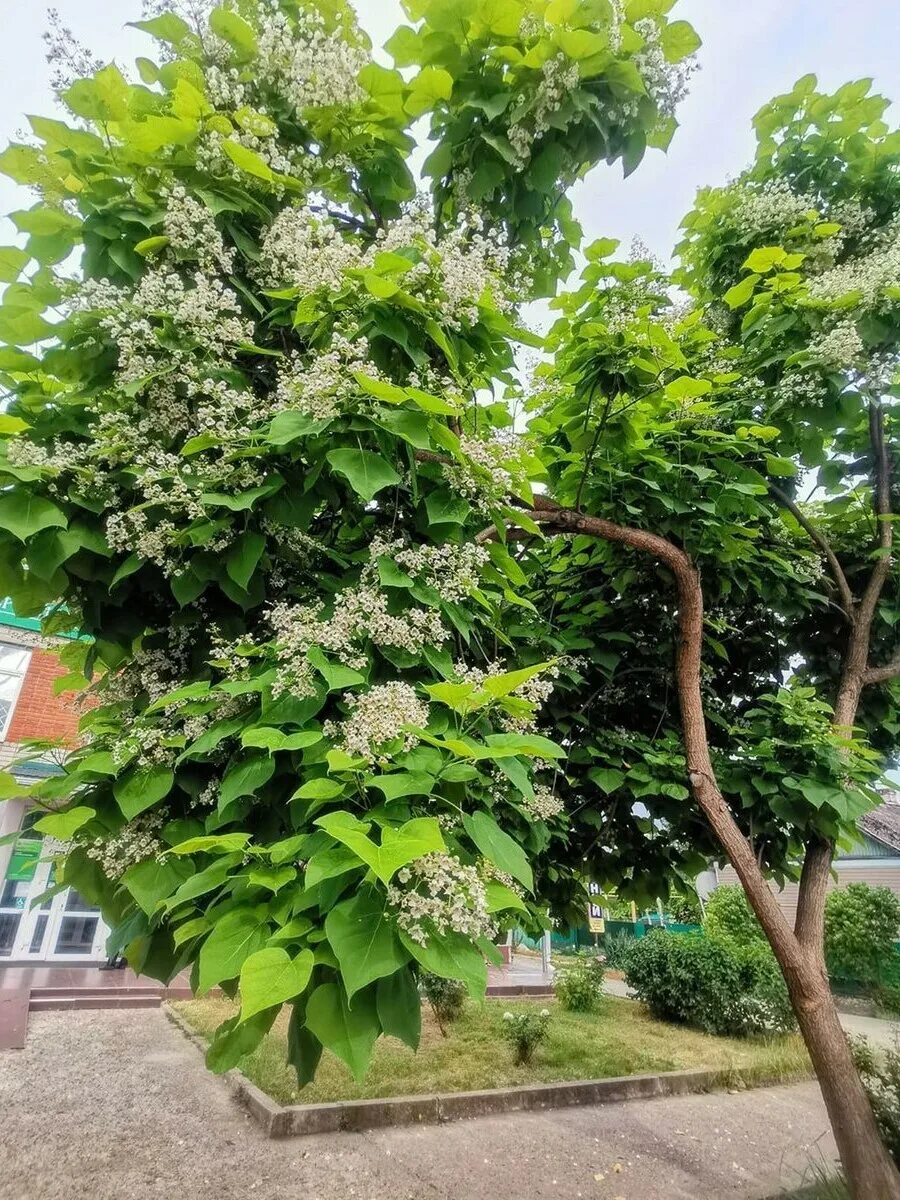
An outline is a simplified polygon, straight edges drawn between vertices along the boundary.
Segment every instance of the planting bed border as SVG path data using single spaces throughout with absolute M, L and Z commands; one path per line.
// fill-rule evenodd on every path
M 488 1090 L 281 1106 L 235 1068 L 223 1076 L 230 1089 L 269 1138 L 352 1131 L 356 1132 L 387 1127 L 439 1123 L 498 1114 L 620 1102 L 708 1092 L 725 1087 L 722 1070 L 687 1070 L 584 1081 L 567 1081 Z M 171 1022 L 202 1052 L 208 1043 L 167 1003 L 162 1009 Z

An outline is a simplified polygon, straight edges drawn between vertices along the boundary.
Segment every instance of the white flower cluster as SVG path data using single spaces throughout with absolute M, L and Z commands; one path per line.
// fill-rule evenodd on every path
M 182 185 L 175 185 L 169 193 L 164 222 L 164 233 L 169 239 L 169 247 L 179 257 L 196 260 L 204 272 L 213 272 L 220 270 L 229 275 L 234 269 L 234 251 L 226 249 L 222 237 L 208 208 L 188 194 Z
M 117 833 L 111 837 L 94 839 L 86 848 L 87 855 L 97 861 L 106 877 L 112 880 L 118 879 L 133 865 L 160 854 L 164 848 L 159 836 L 167 818 L 163 814 L 151 812 L 139 816 L 129 822 Z
M 50 8 L 47 12 L 49 27 L 42 36 L 46 46 L 46 61 L 52 67 L 51 86 L 56 95 L 60 96 L 77 80 L 91 76 L 102 68 L 103 62 L 95 57 L 89 49 L 77 41 L 71 29 L 63 25 L 58 9 Z
M 377 586 L 362 583 L 339 593 L 335 599 L 331 616 L 323 617 L 324 604 L 299 605 L 281 601 L 269 609 L 268 620 L 275 633 L 278 676 L 275 686 L 276 693 L 291 692 L 296 695 L 313 694 L 315 674 L 307 658 L 310 648 L 317 646 L 336 655 L 341 664 L 357 670 L 364 668 L 368 661 L 365 646 L 367 640 L 378 646 L 401 648 L 416 655 L 427 646 L 441 646 L 450 635 L 436 611 L 413 606 L 396 615 L 388 612 L 388 598 Z
M 814 372 L 794 369 L 789 369 L 781 378 L 778 384 L 778 398 L 780 403 L 791 406 L 822 406 L 827 398 L 827 387 L 822 377 Z
M 514 121 L 508 128 L 507 135 L 522 167 L 530 160 L 534 144 L 550 130 L 552 117 L 562 106 L 571 91 L 578 87 L 580 80 L 578 64 L 563 53 L 558 53 L 546 61 L 541 68 L 542 77 L 533 103 L 527 109 L 530 120 L 526 121 L 524 116 Z
M 547 821 L 562 814 L 565 810 L 564 804 L 555 794 L 551 788 L 544 785 L 536 785 L 534 789 L 534 796 L 530 797 L 523 794 L 519 797 L 521 804 L 533 819 L 539 821 Z
M 368 340 L 360 336 L 352 340 L 338 332 L 334 332 L 329 348 L 318 350 L 310 361 L 295 353 L 279 370 L 275 396 L 274 411 L 290 409 L 301 412 L 316 420 L 328 420 L 351 408 L 354 401 L 359 400 L 360 390 L 354 376 L 354 372 L 361 372 L 372 378 L 379 378 L 380 372 L 368 359 Z
M 407 726 L 421 728 L 427 725 L 429 714 L 428 705 L 419 698 L 411 685 L 398 681 L 377 685 L 358 695 L 346 694 L 343 701 L 351 710 L 350 716 L 338 724 L 326 722 L 323 728 L 327 736 L 339 735 L 344 749 L 351 755 L 363 758 L 373 763 L 380 760 L 379 749 L 398 738 L 402 738 L 404 749 L 410 749 L 416 742 L 416 735 L 403 729 Z
M 376 534 L 369 546 L 370 561 L 362 572 L 362 583 L 374 585 L 378 579 L 378 558 L 388 558 L 410 576 L 439 592 L 444 601 L 461 602 L 479 586 L 481 570 L 489 560 L 489 555 L 483 546 L 467 543 L 459 545 L 449 543 L 438 545 L 425 544 L 412 546 L 400 539 L 388 540 Z
M 387 894 L 388 903 L 394 908 L 398 925 L 417 943 L 426 945 L 430 935 L 454 932 L 472 939 L 494 936 L 495 926 L 488 912 L 484 883 L 476 867 L 465 865 L 453 855 L 434 852 L 414 861 L 410 867 L 401 869 L 396 876 L 401 887 L 389 886 Z
M 693 55 L 676 64 L 668 63 L 661 45 L 660 28 L 655 20 L 648 17 L 635 22 L 635 29 L 644 39 L 644 46 L 634 57 L 634 63 L 641 75 L 648 93 L 655 102 L 661 116 L 665 118 L 674 116 L 678 106 L 687 95 L 689 80 L 698 68 L 697 57 Z
M 846 369 L 852 367 L 864 352 L 865 347 L 855 322 L 849 317 L 838 322 L 828 330 L 822 332 L 810 340 L 807 352 L 826 367 L 838 369 Z
M 787 179 L 766 180 L 761 186 L 746 182 L 732 184 L 723 194 L 728 203 L 728 222 L 753 237 L 786 232 L 809 218 L 819 208 L 815 196 L 795 192 Z
M 529 440 L 509 430 L 495 430 L 486 438 L 463 436 L 460 440 L 460 449 L 467 461 L 444 465 L 443 474 L 452 489 L 480 509 L 488 509 L 493 504 L 506 498 L 528 479 L 528 470 L 523 460 L 530 452 Z
M 456 226 L 438 235 L 424 198 L 379 232 L 374 243 L 366 249 L 343 233 L 335 221 L 304 207 L 285 208 L 272 223 L 263 239 L 260 274 L 267 287 L 296 287 L 301 295 L 323 288 L 335 293 L 345 287 L 347 271 L 375 268 L 379 253 L 414 249 L 417 259 L 401 277 L 404 289 L 437 311 L 445 324 L 458 330 L 464 323 L 475 324 L 479 318 L 479 304 L 487 292 L 503 310 L 511 310 L 526 281 L 510 270 L 510 252 L 499 237 L 486 234 L 480 216 L 469 212 Z
M 812 279 L 809 288 L 810 295 L 814 300 L 835 301 L 853 295 L 856 309 L 864 312 L 883 310 L 895 305 L 896 301 L 886 296 L 885 289 L 898 286 L 900 279 L 900 220 L 883 227 L 868 248 Z
M 362 47 L 351 45 L 340 30 L 327 32 L 322 14 L 314 9 L 301 9 L 292 21 L 282 9 L 279 0 L 259 4 L 257 69 L 261 83 L 269 86 L 299 113 L 312 108 L 351 108 L 361 103 L 366 95 L 358 81 L 359 73 L 368 61 L 368 54 Z

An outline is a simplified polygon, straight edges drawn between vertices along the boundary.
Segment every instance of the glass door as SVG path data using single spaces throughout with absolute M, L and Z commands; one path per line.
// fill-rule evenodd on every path
M 48 896 L 55 882 L 53 863 L 41 859 L 43 841 L 30 826 L 40 813 L 28 813 L 25 818 L 23 832 L 18 840 L 5 878 L 0 886 L 0 961 L 90 962 L 103 957 L 108 930 L 98 910 L 91 905 L 72 887 Z

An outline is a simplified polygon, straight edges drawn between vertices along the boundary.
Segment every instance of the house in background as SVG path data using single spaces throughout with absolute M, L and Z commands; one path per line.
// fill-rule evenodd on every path
M 38 901 L 54 884 L 52 863 L 42 860 L 42 838 L 32 827 L 41 814 L 30 808 L 25 798 L 0 801 L 0 836 L 18 834 L 14 840 L 0 845 L 0 967 L 14 963 L 95 963 L 103 957 L 107 930 L 98 913 L 72 888 Z M 60 739 L 64 745 L 73 746 L 77 739 L 78 714 L 70 697 L 54 694 L 55 680 L 66 672 L 51 644 L 41 637 L 39 620 L 18 617 L 7 600 L 0 602 L 0 769 L 16 762 L 14 774 L 24 785 L 58 772 L 64 750 L 20 761 L 25 752 L 22 743 L 30 739 Z
M 829 881 L 829 890 L 855 883 L 864 883 L 870 886 L 885 886 L 900 897 L 900 791 L 883 790 L 884 801 L 879 807 L 861 817 L 857 823 L 858 837 L 856 844 L 849 850 L 839 852 L 834 863 L 834 874 Z M 795 920 L 799 887 L 796 883 L 789 883 L 781 890 L 776 892 L 780 905 L 792 926 Z M 713 868 L 714 879 L 713 886 L 740 883 L 734 869 L 729 866 Z

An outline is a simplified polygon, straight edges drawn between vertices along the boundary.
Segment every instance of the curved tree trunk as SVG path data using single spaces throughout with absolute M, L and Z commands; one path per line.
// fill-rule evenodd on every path
M 583 534 L 623 544 L 653 556 L 671 568 L 677 584 L 679 635 L 676 672 L 687 766 L 692 791 L 735 869 L 782 970 L 798 1023 L 819 1081 L 850 1190 L 855 1200 L 900 1200 L 900 1175 L 883 1143 L 840 1022 L 827 979 L 823 950 L 824 904 L 833 848 L 824 842 L 811 843 L 804 866 L 804 884 L 796 931 L 789 925 L 718 785 L 710 754 L 701 691 L 701 660 L 703 633 L 703 595 L 699 575 L 687 554 L 661 537 L 563 508 L 547 498 L 537 496 L 532 519 L 559 532 Z M 854 622 L 835 713 L 835 724 L 851 728 L 866 675 L 868 629 L 862 637 L 861 623 Z

